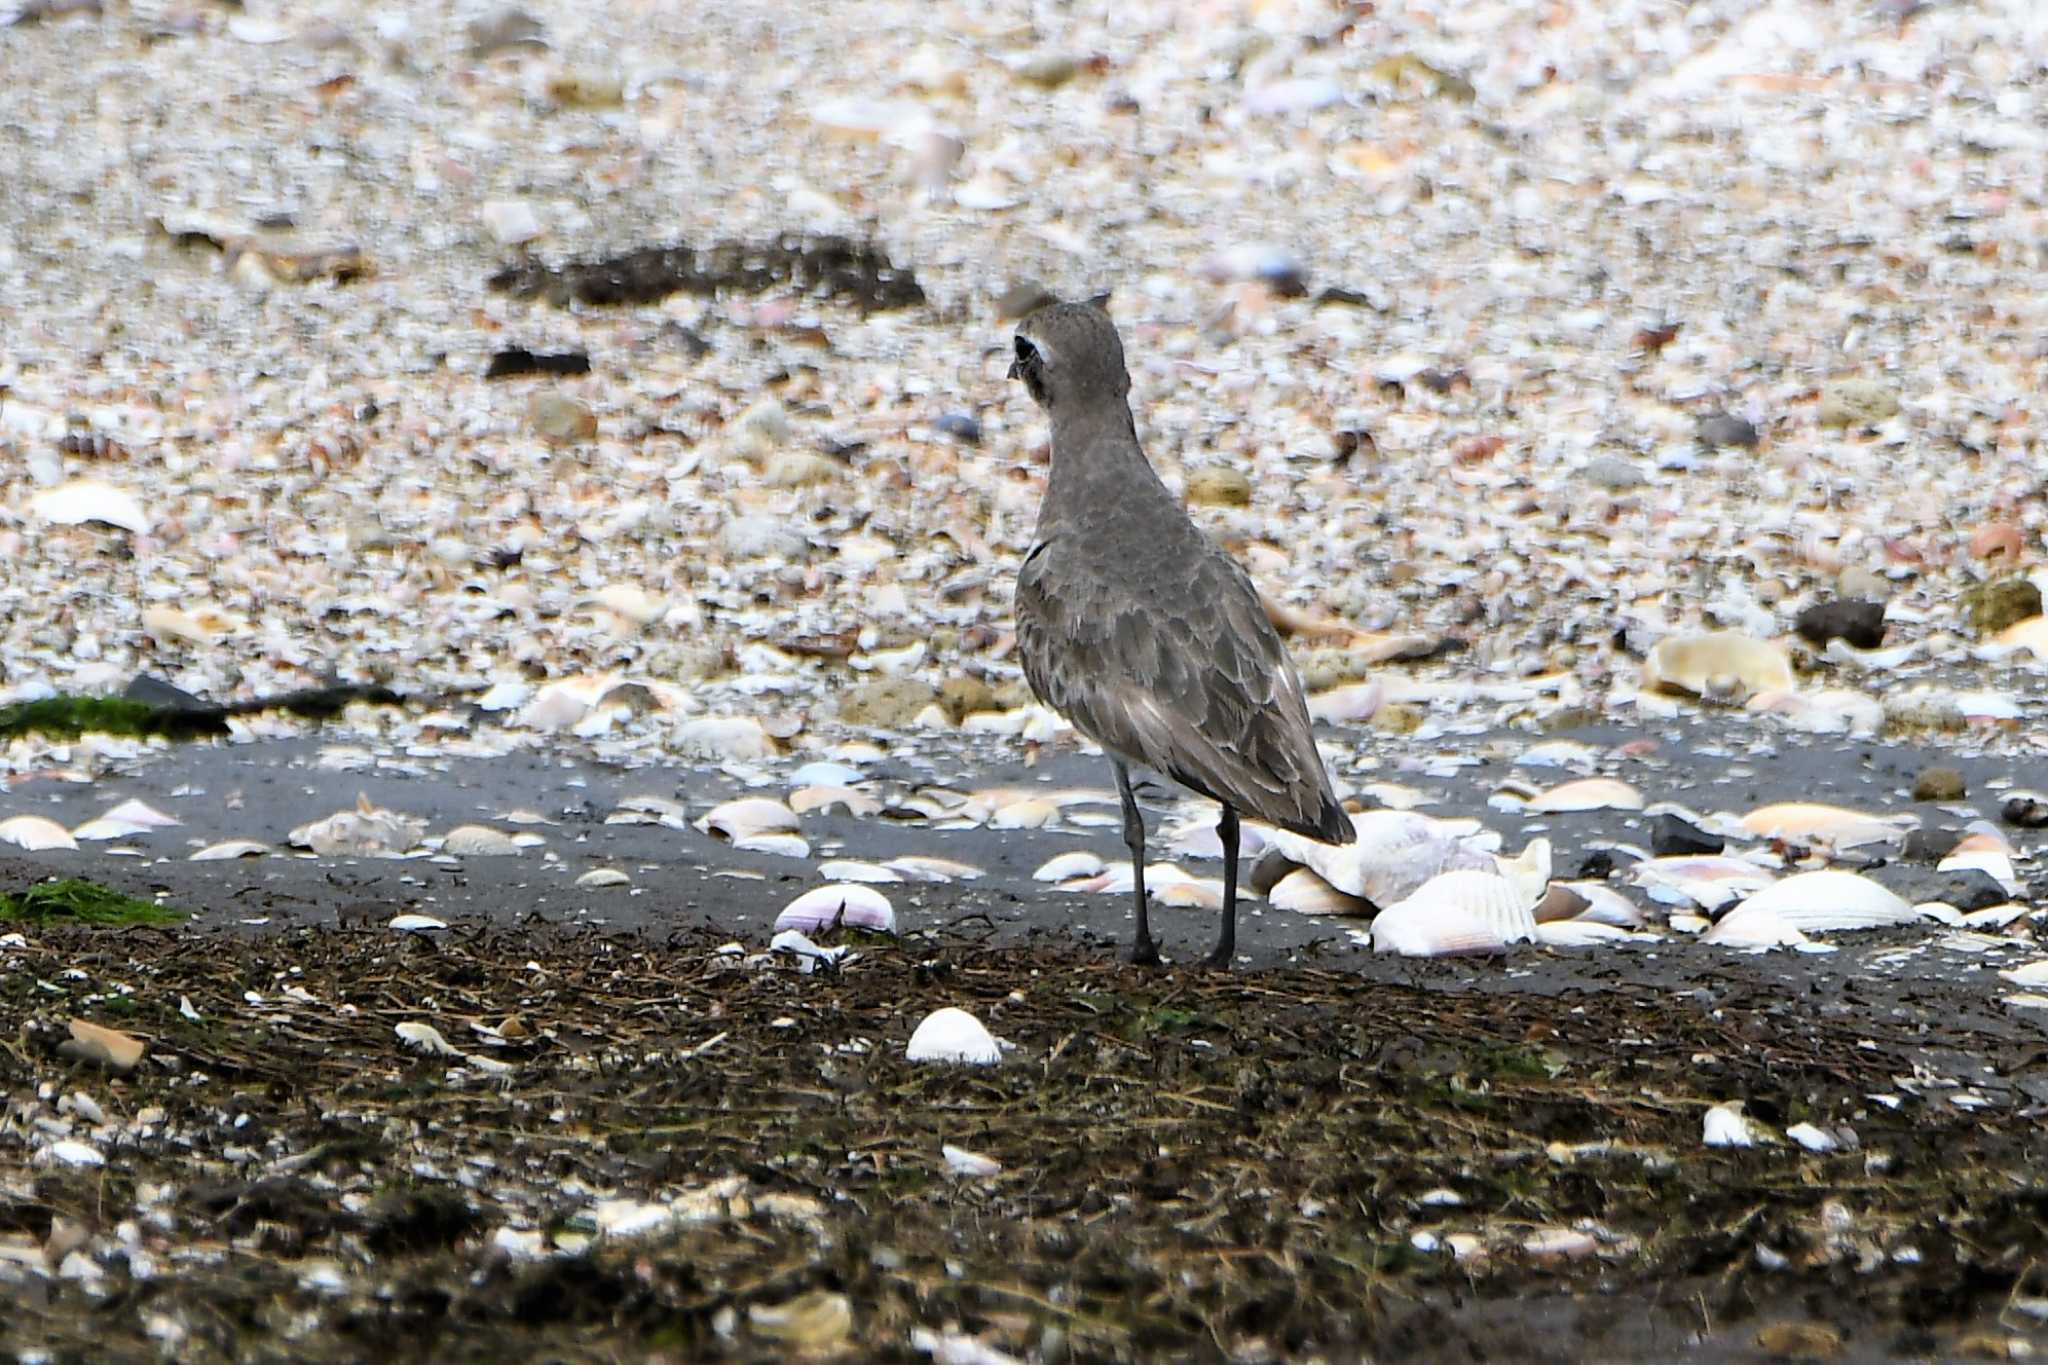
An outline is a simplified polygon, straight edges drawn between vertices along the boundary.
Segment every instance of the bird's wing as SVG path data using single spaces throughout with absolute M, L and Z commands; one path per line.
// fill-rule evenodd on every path
M 1200 553 L 1137 557 L 1122 565 L 1090 564 L 1054 537 L 1033 546 L 1019 576 L 1015 602 L 1020 656 L 1028 681 L 1040 699 L 1110 751 L 1154 769 L 1247 815 L 1330 841 L 1348 841 L 1351 825 L 1334 799 L 1314 738 L 1299 679 L 1249 580 L 1234 560 L 1203 538 Z M 1147 571 L 1171 561 L 1170 579 Z

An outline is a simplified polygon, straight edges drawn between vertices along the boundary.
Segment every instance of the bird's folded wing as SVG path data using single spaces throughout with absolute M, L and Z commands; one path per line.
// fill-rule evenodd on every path
M 1298 679 L 1246 575 L 1221 551 L 1200 557 L 1171 591 L 1161 591 L 1139 571 L 1121 577 L 1060 563 L 1056 546 L 1035 546 L 1018 581 L 1016 605 L 1021 660 L 1034 693 L 1108 750 L 1154 769 L 1247 815 L 1315 837 L 1334 838 L 1349 830 L 1329 788 Z

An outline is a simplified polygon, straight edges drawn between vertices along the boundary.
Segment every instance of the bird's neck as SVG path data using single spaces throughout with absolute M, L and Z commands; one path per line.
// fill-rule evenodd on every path
M 1090 499 L 1095 486 L 1129 488 L 1134 474 L 1143 482 L 1157 482 L 1157 477 L 1139 444 L 1129 406 L 1120 396 L 1108 395 L 1085 404 L 1060 404 L 1051 416 L 1052 463 L 1049 478 L 1049 498 L 1072 507 Z

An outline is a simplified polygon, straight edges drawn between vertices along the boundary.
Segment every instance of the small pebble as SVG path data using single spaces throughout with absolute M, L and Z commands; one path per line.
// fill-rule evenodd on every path
M 1857 649 L 1877 649 L 1883 642 L 1885 631 L 1885 605 L 1879 601 L 1855 600 L 1837 600 L 1819 603 L 1802 611 L 1796 619 L 1796 628 L 1801 637 L 1817 647 L 1824 647 L 1830 640 L 1838 638 Z
M 1759 433 L 1752 423 L 1743 418 L 1722 412 L 1704 415 L 1698 422 L 1696 434 L 1699 443 L 1710 448 L 1730 447 L 1755 448 L 1759 441 Z
M 1657 817 L 1651 832 L 1651 847 L 1653 854 L 1659 857 L 1709 855 L 1722 853 L 1726 841 L 1702 830 L 1677 815 L 1667 812 Z

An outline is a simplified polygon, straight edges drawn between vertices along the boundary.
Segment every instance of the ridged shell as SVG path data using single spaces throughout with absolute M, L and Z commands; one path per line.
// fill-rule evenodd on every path
M 1440 874 L 1374 918 L 1371 929 L 1374 950 L 1412 956 L 1434 956 L 1501 951 L 1516 943 L 1533 941 L 1537 932 L 1531 907 L 1515 883 L 1492 872 L 1457 870 Z

